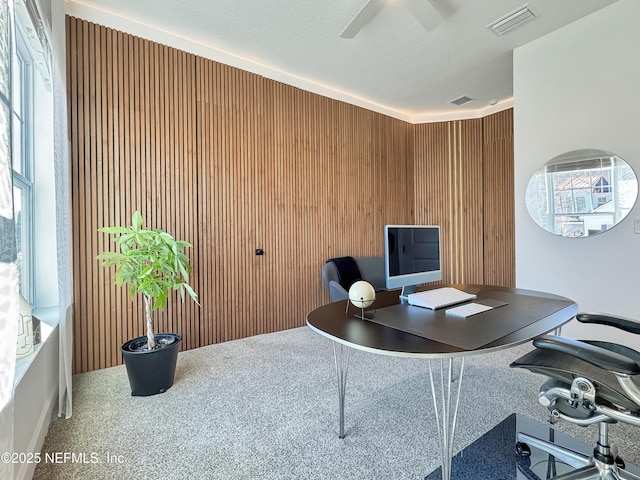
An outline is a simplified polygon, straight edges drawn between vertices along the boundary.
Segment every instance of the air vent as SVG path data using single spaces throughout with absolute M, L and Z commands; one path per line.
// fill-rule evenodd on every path
M 528 3 L 502 17 L 488 25 L 487 28 L 491 29 L 496 35 L 500 36 L 514 29 L 519 27 L 528 22 L 536 19 L 538 15 L 529 3 Z
M 462 96 L 447 102 L 449 103 L 457 106 L 461 106 L 474 100 L 476 100 L 465 95 Z

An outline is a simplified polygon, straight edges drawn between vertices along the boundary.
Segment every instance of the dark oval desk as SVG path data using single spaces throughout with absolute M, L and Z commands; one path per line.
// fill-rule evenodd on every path
M 314 331 L 334 341 L 335 364 L 338 381 L 340 438 L 344 438 L 344 405 L 350 348 L 386 355 L 428 359 L 430 381 L 441 450 L 443 480 L 450 480 L 454 437 L 465 356 L 480 354 L 512 347 L 559 328 L 577 314 L 577 305 L 569 299 L 551 294 L 529 290 L 477 285 L 450 285 L 457 288 L 477 295 L 477 301 L 489 299 L 505 305 L 467 318 L 453 317 L 445 313 L 445 309 L 431 310 L 402 303 L 398 291 L 379 292 L 373 305 L 362 312 L 345 300 L 322 306 L 307 315 L 307 325 Z M 439 360 L 440 382 L 434 382 L 433 360 Z M 457 391 L 452 392 L 452 382 L 458 378 Z M 363 312 L 366 319 L 360 318 Z M 457 358 L 458 366 L 453 365 Z

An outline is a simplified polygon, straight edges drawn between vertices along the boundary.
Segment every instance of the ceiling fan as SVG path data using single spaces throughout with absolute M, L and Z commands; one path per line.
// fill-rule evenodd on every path
M 405 6 L 410 12 L 427 31 L 431 31 L 444 20 L 443 16 L 433 5 L 431 0 L 394 0 L 394 2 Z M 339 37 L 350 39 L 354 37 L 365 25 L 371 21 L 389 0 L 368 0 L 365 4 L 350 22 Z

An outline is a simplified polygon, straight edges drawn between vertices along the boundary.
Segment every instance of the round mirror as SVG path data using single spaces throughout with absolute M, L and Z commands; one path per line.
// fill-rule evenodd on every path
M 616 225 L 629 213 L 636 201 L 638 190 L 638 183 L 634 171 L 623 159 L 612 153 L 593 149 L 583 149 L 565 153 L 554 158 L 533 174 L 527 186 L 525 201 L 529 214 L 536 223 L 549 232 L 565 237 L 581 237 L 590 236 L 604 232 Z

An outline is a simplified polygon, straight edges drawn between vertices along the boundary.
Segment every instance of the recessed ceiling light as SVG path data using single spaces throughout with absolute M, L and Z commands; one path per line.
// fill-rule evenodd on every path
M 486 27 L 490 29 L 497 35 L 500 36 L 537 18 L 538 15 L 530 4 L 526 3 L 517 9 L 496 20 Z

